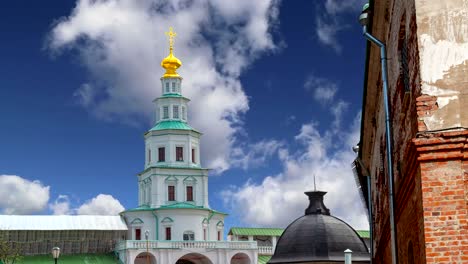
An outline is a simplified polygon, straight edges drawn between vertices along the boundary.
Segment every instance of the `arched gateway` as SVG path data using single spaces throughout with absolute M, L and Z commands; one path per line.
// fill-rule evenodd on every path
M 176 264 L 213 264 L 211 260 L 205 256 L 201 254 L 195 253 L 191 253 L 183 256 L 177 260 Z
M 146 252 L 138 254 L 134 261 L 134 264 L 156 264 L 156 258 L 151 253 L 146 253 Z
M 249 257 L 249 256 L 244 253 L 236 253 L 231 259 L 231 260 L 230 264 L 250 264 L 252 263 Z

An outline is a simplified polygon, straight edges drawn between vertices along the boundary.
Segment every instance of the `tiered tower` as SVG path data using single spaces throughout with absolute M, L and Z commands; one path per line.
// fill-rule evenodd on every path
M 161 65 L 166 71 L 161 78 L 161 97 L 155 99 L 155 126 L 145 133 L 146 158 L 145 169 L 139 176 L 139 205 L 145 205 L 155 208 L 181 202 L 209 208 L 208 201 L 208 169 L 201 168 L 200 153 L 200 139 L 201 133 L 191 127 L 188 123 L 188 104 L 190 100 L 182 95 L 182 78 L 176 71 L 182 64 L 180 60 L 174 56 L 173 45 L 175 34 L 170 27 L 170 31 L 166 33 L 169 37 L 169 55 L 161 61 Z
M 200 150 L 200 138 L 202 134 L 188 125 L 188 104 L 190 100 L 182 95 L 182 78 L 176 71 L 183 64 L 174 54 L 173 46 L 175 34 L 170 27 L 170 31 L 166 33 L 169 37 L 169 55 L 161 61 L 161 66 L 166 70 L 161 79 L 161 96 L 155 99 L 155 126 L 145 133 L 145 168 L 138 176 L 138 207 L 126 210 L 121 213 L 128 226 L 127 239 L 117 244 L 115 250 L 124 264 L 153 264 L 166 263 L 170 264 L 203 263 L 216 263 L 220 264 L 237 263 L 241 264 L 256 263 L 257 246 L 255 241 L 245 241 L 228 242 L 224 241 L 224 219 L 226 214 L 210 209 L 208 202 L 208 169 L 201 167 Z

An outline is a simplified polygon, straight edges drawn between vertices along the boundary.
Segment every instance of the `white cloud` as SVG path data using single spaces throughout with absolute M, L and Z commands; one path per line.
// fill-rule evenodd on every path
M 304 83 L 304 87 L 308 90 L 313 90 L 314 94 L 314 99 L 321 103 L 325 103 L 330 102 L 334 99 L 334 97 L 338 90 L 338 86 L 336 82 L 310 74 L 306 79 Z
M 321 133 L 318 129 L 316 123 L 304 124 L 295 139 L 303 147 L 296 152 L 291 153 L 286 149 L 280 150 L 280 157 L 284 171 L 278 174 L 266 177 L 260 184 L 249 181 L 240 187 L 236 187 L 223 191 L 222 195 L 225 202 L 241 219 L 246 225 L 275 226 L 285 227 L 295 219 L 303 215 L 309 199 L 302 193 L 314 189 L 313 176 L 316 175 L 317 183 L 317 189 L 329 192 L 325 197 L 325 203 L 333 215 L 343 219 L 357 229 L 364 229 L 368 228 L 367 218 L 354 179 L 350 165 L 355 156 L 350 147 L 358 141 L 359 135 L 360 114 L 354 120 L 351 130 L 345 133 L 336 133 L 333 127 Z
M 55 216 L 56 215 L 68 215 L 72 213 L 72 211 L 70 207 L 70 201 L 68 196 L 66 195 L 59 195 L 58 197 L 53 203 L 49 204 L 49 208 Z
M 0 207 L 2 214 L 31 214 L 40 212 L 46 208 L 49 197 L 49 186 L 45 186 L 39 181 L 31 181 L 15 175 L 0 175 Z
M 86 202 L 77 209 L 76 210 L 77 214 L 82 215 L 116 215 L 125 210 L 119 201 L 110 195 L 104 194 L 100 194 Z
M 355 14 L 356 18 L 364 3 L 368 0 L 327 0 L 324 4 L 324 9 L 320 6 L 316 11 L 316 35 L 321 43 L 334 49 L 336 53 L 341 53 L 342 47 L 338 39 L 339 32 L 350 27 L 347 25 L 341 15 L 346 14 Z M 355 22 L 357 23 L 357 17 Z
M 240 167 L 246 170 L 253 167 L 258 167 L 265 163 L 271 157 L 278 152 L 279 149 L 283 146 L 282 142 L 275 140 L 263 140 L 256 143 L 245 146 L 238 147 L 233 149 L 232 154 L 232 166 Z
M 220 172 L 229 168 L 230 153 L 241 125 L 242 115 L 249 109 L 248 102 L 238 76 L 253 60 L 266 51 L 272 51 L 276 49 L 271 33 L 278 19 L 278 1 L 270 0 L 240 0 L 231 3 L 219 0 L 181 1 L 133 0 L 79 0 L 71 15 L 58 21 L 52 29 L 48 44 L 51 51 L 58 52 L 74 49 L 79 51 L 81 61 L 90 74 L 90 79 L 74 93 L 79 102 L 95 116 L 105 120 L 148 125 L 154 106 L 151 99 L 160 95 L 160 83 L 159 79 L 163 72 L 159 63 L 168 54 L 167 42 L 164 32 L 172 25 L 177 33 L 175 45 L 175 54 L 182 60 L 183 65 L 179 71 L 184 78 L 183 89 L 184 95 L 192 99 L 189 116 L 192 125 L 205 133 L 204 144 L 211 147 L 202 149 L 202 155 L 208 166 Z
M 331 47 L 336 51 L 334 52 L 340 53 L 343 47 L 340 45 L 336 35 L 339 31 L 344 28 L 337 22 L 335 18 L 331 19 L 324 19 L 317 15 L 316 22 L 316 33 L 318 38 L 321 43 Z

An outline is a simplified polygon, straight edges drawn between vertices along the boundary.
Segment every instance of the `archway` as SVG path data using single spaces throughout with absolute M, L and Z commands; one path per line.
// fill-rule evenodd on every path
M 208 257 L 198 253 L 191 253 L 183 256 L 177 260 L 176 264 L 213 264 Z
M 139 254 L 138 254 L 135 259 L 134 264 L 156 264 L 156 260 L 155 256 L 150 253 L 144 252 Z
M 231 264 L 251 264 L 251 261 L 248 255 L 244 253 L 236 253 L 231 259 Z

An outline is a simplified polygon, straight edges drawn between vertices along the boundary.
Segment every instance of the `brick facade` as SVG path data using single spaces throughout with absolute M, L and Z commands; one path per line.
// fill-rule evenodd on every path
M 389 98 L 393 147 L 392 155 L 395 184 L 395 214 L 399 263 L 468 263 L 468 229 L 467 225 L 468 199 L 468 81 L 468 52 L 462 53 L 463 46 L 468 48 L 468 10 L 463 10 L 463 6 L 468 6 L 468 0 L 425 1 L 421 0 L 388 0 L 384 1 L 370 1 L 371 19 L 368 31 L 387 45 Z M 374 263 L 391 263 L 391 254 L 387 167 L 385 139 L 385 120 L 383 104 L 380 56 L 378 47 L 369 43 L 368 48 L 359 158 L 369 172 L 371 179 L 371 194 L 373 215 L 372 224 L 374 228 L 373 239 Z

